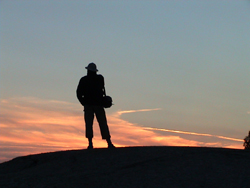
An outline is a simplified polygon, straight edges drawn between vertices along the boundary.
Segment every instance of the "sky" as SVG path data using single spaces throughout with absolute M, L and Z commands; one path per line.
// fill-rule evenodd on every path
M 96 64 L 100 74 L 104 75 L 106 91 L 113 99 L 114 106 L 106 110 L 107 117 L 113 143 L 118 147 L 133 146 L 181 146 L 216 147 L 243 149 L 243 139 L 250 129 L 250 73 L 250 37 L 250 1 L 215 1 L 183 0 L 177 1 L 123 0 L 119 1 L 109 0 L 82 1 L 58 0 L 49 1 L 37 0 L 10 1 L 0 0 L 0 146 L 0 163 L 18 156 L 62 150 L 83 149 L 87 147 L 83 109 L 76 97 L 76 88 L 81 77 L 86 75 L 86 67 L 91 61 Z M 94 147 L 107 147 L 106 143 L 101 139 L 98 123 L 94 122 Z

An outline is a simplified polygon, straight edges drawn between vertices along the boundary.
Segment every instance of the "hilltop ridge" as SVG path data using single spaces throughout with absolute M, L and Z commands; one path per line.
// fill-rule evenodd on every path
M 112 149 L 101 148 L 92 150 L 78 150 L 62 151 L 47 153 L 18 157 L 10 161 L 0 164 L 0 187 L 12 188 L 16 187 L 20 188 L 24 187 L 26 188 L 30 187 L 34 188 L 51 187 L 57 188 L 68 187 L 78 188 L 79 187 L 100 187 L 104 188 L 109 187 L 174 187 L 172 188 L 185 187 L 196 188 L 217 187 L 238 187 L 245 188 L 250 187 L 249 182 L 250 176 L 249 172 L 250 166 L 250 152 L 236 149 L 191 147 L 178 147 L 158 146 L 156 147 L 128 147 Z

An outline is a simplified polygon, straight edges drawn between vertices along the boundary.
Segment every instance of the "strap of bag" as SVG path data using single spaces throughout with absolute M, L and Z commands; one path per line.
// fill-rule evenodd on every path
M 106 92 L 105 87 L 103 88 L 104 96 L 106 96 Z

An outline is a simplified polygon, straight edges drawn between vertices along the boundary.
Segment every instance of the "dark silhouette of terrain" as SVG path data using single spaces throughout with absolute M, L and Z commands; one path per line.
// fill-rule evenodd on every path
M 60 188 L 66 187 L 75 188 L 82 187 L 87 188 L 91 187 L 98 188 L 141 187 L 187 188 L 224 188 L 250 188 L 250 175 L 249 171 L 250 167 L 250 152 L 246 150 L 215 148 L 183 147 L 127 147 L 123 148 L 109 149 L 80 150 L 64 151 L 25 156 L 16 158 L 10 161 L 0 164 L 0 188 L 12 188 L 16 187 L 21 188 L 41 188 L 45 187 Z

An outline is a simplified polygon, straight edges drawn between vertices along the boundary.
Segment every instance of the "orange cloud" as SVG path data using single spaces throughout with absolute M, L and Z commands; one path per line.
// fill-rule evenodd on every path
M 14 98 L 2 100 L 0 102 L 1 109 L 0 114 L 0 150 L 1 154 L 0 162 L 5 161 L 17 156 L 51 151 L 75 149 L 83 149 L 87 147 L 87 140 L 85 137 L 84 119 L 81 105 L 61 101 L 47 100 L 43 100 L 35 98 L 28 98 Z M 185 132 L 175 131 L 176 135 L 170 135 L 168 131 L 167 135 L 158 132 L 160 129 L 142 127 L 121 119 L 120 115 L 124 113 L 142 112 L 144 111 L 161 110 L 158 108 L 154 109 L 148 109 L 124 111 L 119 111 L 113 114 L 107 114 L 108 122 L 113 142 L 117 147 L 130 146 L 152 146 L 157 145 L 180 146 L 206 146 L 223 147 L 240 148 L 240 145 L 233 142 L 227 143 L 223 143 L 219 141 L 214 142 L 213 140 L 206 142 L 197 139 L 185 137 L 187 138 L 179 136 Z M 101 139 L 99 128 L 96 120 L 94 123 L 94 147 L 106 147 L 106 142 Z M 198 136 L 207 136 L 205 134 Z

